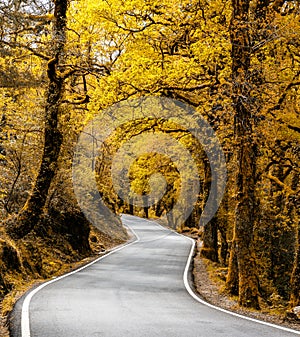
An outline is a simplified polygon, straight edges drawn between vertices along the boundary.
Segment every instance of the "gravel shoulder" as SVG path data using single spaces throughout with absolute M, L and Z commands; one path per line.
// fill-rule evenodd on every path
M 208 261 L 200 257 L 199 248 L 194 259 L 193 272 L 194 285 L 197 292 L 201 298 L 210 303 L 214 305 L 237 313 L 243 315 L 260 320 L 274 324 L 290 328 L 296 330 L 300 331 L 300 322 L 290 322 L 285 319 L 282 315 L 275 315 L 268 313 L 267 309 L 263 309 L 260 311 L 251 310 L 238 307 L 237 300 L 230 298 L 221 290 L 222 286 L 222 282 L 217 282 L 210 277 L 210 273 L 208 271 Z

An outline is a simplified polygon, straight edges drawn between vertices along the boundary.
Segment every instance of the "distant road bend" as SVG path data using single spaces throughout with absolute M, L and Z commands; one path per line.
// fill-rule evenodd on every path
M 220 337 L 289 337 L 300 335 L 300 332 L 261 323 L 257 321 L 236 316 L 217 309 L 198 300 L 189 287 L 187 280 L 187 271 L 193 248 L 193 241 L 166 229 L 156 223 L 135 217 L 124 215 L 121 220 L 137 235 L 137 240 L 99 259 L 95 262 L 74 272 L 46 283 L 30 292 L 16 307 L 13 332 L 13 337 L 145 337 Z

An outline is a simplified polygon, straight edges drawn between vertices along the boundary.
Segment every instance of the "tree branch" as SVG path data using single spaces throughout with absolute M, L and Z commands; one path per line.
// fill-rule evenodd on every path
M 289 195 L 296 194 L 300 192 L 298 191 L 296 191 L 291 188 L 287 185 L 281 181 L 276 177 L 268 173 L 267 176 L 267 178 L 274 182 L 283 189 L 283 191 Z

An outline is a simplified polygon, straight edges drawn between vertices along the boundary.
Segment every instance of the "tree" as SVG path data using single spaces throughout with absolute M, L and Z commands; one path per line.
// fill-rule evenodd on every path
M 295 217 L 298 221 L 296 223 L 296 233 L 295 256 L 293 266 L 293 271 L 292 269 L 290 284 L 291 282 L 290 303 L 291 307 L 295 306 L 299 306 L 300 302 L 300 244 L 300 226 L 299 222 L 300 216 L 299 212 L 300 208 L 299 201 L 300 203 L 299 196 L 299 180 L 300 176 L 298 172 L 294 174 L 292 182 L 292 192 L 289 196 L 290 205 L 290 209 L 291 213 L 296 213 Z
M 255 195 L 256 173 L 256 144 L 253 132 L 253 113 L 251 105 L 252 101 L 248 82 L 250 66 L 250 51 L 251 53 L 249 30 L 249 9 L 250 1 L 241 2 L 234 0 L 232 2 L 233 11 L 231 22 L 232 65 L 233 97 L 233 101 L 235 113 L 235 136 L 237 148 L 237 158 L 238 168 L 236 186 L 237 203 L 235 213 L 235 219 L 233 245 L 236 248 L 232 250 L 229 269 L 233 267 L 237 258 L 238 274 L 239 304 L 243 306 L 259 308 L 258 297 L 258 280 L 256 274 L 255 258 L 253 248 L 253 232 L 255 217 L 255 210 L 256 204 Z M 232 282 L 232 277 L 227 280 Z M 232 289 L 232 284 L 227 286 Z
M 31 231 L 33 227 L 39 220 L 44 208 L 48 194 L 49 189 L 56 170 L 58 158 L 62 141 L 62 137 L 58 127 L 58 121 L 61 110 L 61 105 L 64 92 L 64 83 L 68 73 L 59 73 L 59 66 L 64 60 L 63 55 L 66 42 L 66 25 L 68 0 L 57 0 L 55 3 L 52 38 L 53 45 L 47 65 L 47 74 L 49 82 L 46 94 L 46 102 L 44 118 L 45 118 L 44 141 L 44 148 L 40 166 L 36 180 L 31 194 L 23 208 L 19 214 L 17 220 L 17 225 L 12 227 L 10 234 L 16 238 L 21 238 Z

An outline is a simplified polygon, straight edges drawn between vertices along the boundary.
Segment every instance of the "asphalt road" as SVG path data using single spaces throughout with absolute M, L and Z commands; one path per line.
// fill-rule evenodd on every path
M 123 222 L 136 233 L 138 240 L 108 255 L 87 267 L 35 290 L 27 295 L 15 308 L 13 337 L 94 337 L 99 336 L 112 337 L 168 337 L 259 337 L 290 337 L 298 334 L 231 315 L 208 306 L 196 300 L 192 295 L 186 280 L 187 270 L 186 266 L 193 244 L 191 240 L 163 228 L 156 223 L 135 217 L 123 216 Z

